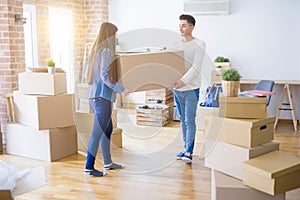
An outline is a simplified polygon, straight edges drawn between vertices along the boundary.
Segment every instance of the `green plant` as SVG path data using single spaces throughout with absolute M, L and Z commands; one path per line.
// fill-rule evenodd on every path
M 53 59 L 47 59 L 46 62 L 46 66 L 51 67 L 55 67 L 55 63 Z
M 231 61 L 227 58 L 220 56 L 219 56 L 215 58 L 214 62 L 229 62 Z
M 242 76 L 239 73 L 236 69 L 232 68 L 230 68 L 230 69 L 223 71 L 221 75 L 222 76 L 222 80 L 229 81 L 239 81 Z

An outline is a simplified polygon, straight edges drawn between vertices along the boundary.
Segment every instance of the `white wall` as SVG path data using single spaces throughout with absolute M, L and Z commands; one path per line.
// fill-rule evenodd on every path
M 197 22 L 195 27 L 194 36 L 198 37 L 206 42 L 208 54 L 212 60 L 218 55 L 222 55 L 230 58 L 233 66 L 239 70 L 243 78 L 260 79 L 287 80 L 300 80 L 300 16 L 299 12 L 300 8 L 300 1 L 294 0 L 230 0 L 230 15 L 208 16 L 195 16 Z M 166 29 L 170 31 L 178 32 L 179 15 L 183 13 L 183 0 L 109 0 L 109 20 L 117 25 L 119 29 L 119 34 L 138 29 L 145 28 L 153 28 Z M 300 92 L 300 87 L 296 88 L 298 95 Z M 298 104 L 298 116 L 300 116 L 299 102 Z M 165 38 L 156 38 L 162 42 Z M 271 112 L 274 114 L 275 110 Z

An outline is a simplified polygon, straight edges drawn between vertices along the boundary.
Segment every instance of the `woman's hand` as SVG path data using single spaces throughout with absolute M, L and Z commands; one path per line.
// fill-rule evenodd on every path
M 125 89 L 122 93 L 123 96 L 127 96 L 132 92 L 127 89 Z

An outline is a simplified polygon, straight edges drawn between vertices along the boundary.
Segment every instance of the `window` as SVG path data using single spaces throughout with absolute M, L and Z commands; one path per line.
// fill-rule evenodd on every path
M 74 92 L 74 69 L 73 36 L 73 18 L 71 10 L 54 8 L 49 8 L 49 24 L 50 46 L 51 58 L 55 59 L 56 66 L 63 69 L 66 73 L 67 77 L 67 84 L 68 92 Z
M 34 67 L 38 67 L 38 63 L 37 44 L 36 23 L 36 10 L 34 5 L 28 5 L 24 4 L 23 7 L 23 15 L 26 19 L 27 17 L 26 24 L 24 24 L 24 30 L 25 50 L 25 60 L 26 68 L 31 67 L 36 68 Z

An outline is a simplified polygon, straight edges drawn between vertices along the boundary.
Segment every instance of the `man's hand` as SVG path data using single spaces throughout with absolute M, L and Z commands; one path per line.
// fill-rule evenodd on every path
M 185 84 L 184 84 L 182 80 L 178 79 L 180 80 L 178 80 L 173 84 L 175 84 L 175 88 L 178 89 L 182 88 Z

